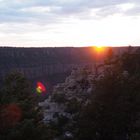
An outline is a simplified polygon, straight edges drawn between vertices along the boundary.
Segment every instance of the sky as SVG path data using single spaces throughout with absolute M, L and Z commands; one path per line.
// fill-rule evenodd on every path
M 140 0 L 0 0 L 0 46 L 5 46 L 28 47 L 51 47 L 74 46 L 78 47 L 81 46 L 117 46 L 140 45 Z

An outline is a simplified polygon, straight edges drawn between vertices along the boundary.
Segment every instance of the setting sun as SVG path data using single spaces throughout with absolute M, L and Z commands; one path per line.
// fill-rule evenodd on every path
M 95 55 L 96 59 L 95 57 L 96 61 L 102 61 L 104 58 L 106 54 L 107 48 L 104 46 L 93 46 L 94 51 Z
M 96 46 L 95 49 L 97 52 L 102 52 L 104 49 L 104 47 L 102 46 Z

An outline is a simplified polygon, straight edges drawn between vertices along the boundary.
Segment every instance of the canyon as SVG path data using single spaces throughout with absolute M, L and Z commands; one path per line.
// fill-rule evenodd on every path
M 78 48 L 70 47 L 56 47 L 36 48 L 32 48 L 4 47 L 0 47 L 0 81 L 2 81 L 7 74 L 13 71 L 17 71 L 23 73 L 26 77 L 34 82 L 38 80 L 45 81 L 47 80 L 54 85 L 55 84 L 59 82 L 63 82 L 66 76 L 70 74 L 71 70 L 78 67 L 83 67 L 87 66 L 93 68 L 96 62 L 96 55 L 95 50 L 91 47 L 76 47 Z M 127 47 L 115 47 L 114 46 L 113 51 L 115 54 L 119 54 L 123 52 L 129 48 Z

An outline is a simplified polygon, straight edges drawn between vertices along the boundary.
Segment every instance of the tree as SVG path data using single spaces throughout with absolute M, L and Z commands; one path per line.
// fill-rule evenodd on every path
M 39 139 L 41 133 L 39 129 L 40 128 L 41 120 L 41 115 L 38 109 L 37 108 L 37 102 L 34 95 L 33 96 L 32 88 L 28 80 L 20 73 L 16 72 L 11 72 L 5 79 L 4 85 L 2 90 L 1 91 L 1 99 L 0 108 L 1 106 L 0 115 L 0 139 L 12 140 L 16 140 L 21 139 L 19 140 L 26 139 L 28 140 L 33 139 Z
M 121 64 L 123 64 L 124 59 L 123 61 L 122 57 L 121 57 L 118 63 L 112 65 L 108 68 L 104 70 L 104 76 L 98 80 L 94 80 L 95 89 L 93 93 L 93 96 L 90 103 L 83 109 L 82 110 L 78 119 L 78 129 L 79 129 L 76 135 L 77 138 L 81 140 L 87 139 L 90 140 L 94 139 L 95 140 L 117 140 L 117 139 L 121 140 L 125 140 L 130 139 L 135 136 L 134 135 L 138 137 L 139 135 L 140 126 L 138 122 L 139 122 L 140 104 L 140 77 L 135 73 L 135 69 L 126 75 L 125 73 L 124 75 L 124 67 L 120 68 L 117 67 L 119 66 L 123 66 L 123 65 L 119 65 L 121 60 Z M 136 63 L 135 59 L 132 59 L 133 63 L 131 64 L 135 65 Z M 125 68 L 130 68 L 127 66 L 125 66 Z

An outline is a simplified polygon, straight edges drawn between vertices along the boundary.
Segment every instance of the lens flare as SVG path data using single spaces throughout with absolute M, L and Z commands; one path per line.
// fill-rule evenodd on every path
M 10 104 L 3 106 L 0 107 L 1 112 L 0 113 L 0 123 L 1 127 L 0 129 L 2 129 L 9 128 L 14 126 L 21 120 L 22 116 L 22 111 L 21 109 L 17 104 L 13 103 L 11 104 Z
M 45 93 L 46 92 L 46 88 L 45 87 L 41 82 L 37 82 L 36 92 L 39 94 Z

